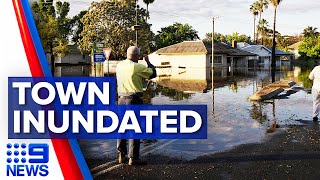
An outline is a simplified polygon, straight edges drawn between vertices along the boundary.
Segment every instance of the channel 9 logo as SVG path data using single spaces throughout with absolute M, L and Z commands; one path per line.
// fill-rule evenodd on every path
M 7 159 L 7 176 L 48 176 L 49 172 L 47 163 L 49 162 L 49 148 L 48 144 L 29 144 L 28 147 L 25 143 L 19 144 L 18 143 L 12 144 L 8 143 L 10 144 L 7 144 L 7 153 L 6 151 Z

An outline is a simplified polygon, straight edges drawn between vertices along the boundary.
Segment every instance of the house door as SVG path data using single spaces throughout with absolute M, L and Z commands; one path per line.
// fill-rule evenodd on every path
M 233 57 L 233 67 L 238 67 L 238 58 L 237 57 Z
M 231 66 L 231 57 L 227 57 L 227 66 Z

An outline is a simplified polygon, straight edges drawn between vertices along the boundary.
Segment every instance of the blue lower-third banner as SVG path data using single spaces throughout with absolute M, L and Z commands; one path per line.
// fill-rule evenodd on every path
M 66 138 L 71 139 L 207 139 L 207 105 L 117 105 L 116 100 L 116 84 L 114 78 L 78 77 L 56 77 L 22 78 L 13 77 L 9 79 L 8 89 L 10 93 L 8 105 L 9 116 L 8 120 L 9 128 L 9 138 L 14 139 L 44 139 L 55 138 L 62 139 Z

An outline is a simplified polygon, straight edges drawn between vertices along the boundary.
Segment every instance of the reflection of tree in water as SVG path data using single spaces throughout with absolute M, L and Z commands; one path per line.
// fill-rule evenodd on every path
M 191 96 L 191 94 L 189 94 L 179 91 L 172 89 L 166 87 L 158 86 L 157 90 L 156 95 L 159 95 L 161 91 L 161 95 L 163 95 L 167 97 L 171 98 L 177 101 L 180 101 L 185 99 L 189 99 Z
M 312 82 L 309 78 L 309 75 L 311 71 L 310 69 L 306 69 L 308 70 L 301 71 L 298 76 L 298 80 L 303 83 L 303 87 L 306 88 L 312 88 Z
M 255 120 L 259 122 L 260 124 L 264 124 L 262 123 L 266 122 L 267 118 L 267 115 L 265 114 L 263 114 L 263 110 L 262 105 L 261 103 L 257 104 L 258 103 L 253 103 L 252 105 L 252 109 L 250 111 L 250 117 Z
M 238 84 L 235 80 L 229 87 L 233 92 L 237 93 L 238 91 Z
M 179 101 L 190 98 L 192 94 L 185 93 L 181 91 L 179 91 L 166 87 L 161 86 L 158 84 L 156 88 L 147 90 L 144 94 L 144 96 L 143 98 L 145 103 L 147 104 L 151 104 L 151 100 L 152 98 L 161 94 L 162 95 L 170 98 L 174 100 Z

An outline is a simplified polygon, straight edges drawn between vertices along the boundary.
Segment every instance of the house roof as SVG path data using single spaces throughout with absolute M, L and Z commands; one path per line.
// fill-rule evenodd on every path
M 259 45 L 250 45 L 248 46 L 247 46 L 240 48 L 241 50 L 253 53 L 256 53 L 262 48 L 266 50 L 270 53 L 272 53 L 272 48 L 267 46 Z M 281 56 L 286 55 L 290 55 L 292 54 L 276 49 L 276 55 Z
M 291 53 L 286 52 L 276 49 L 276 55 L 291 55 Z M 272 52 L 272 48 L 268 46 L 264 46 L 268 49 L 269 49 L 270 52 Z
M 289 46 L 288 49 L 293 50 L 298 50 L 299 45 L 301 42 L 302 41 L 298 42 Z
M 201 41 L 185 41 L 183 42 L 169 46 L 162 48 L 156 51 L 157 54 L 193 54 L 191 53 L 206 54 L 207 52 L 207 50 L 203 44 L 203 42 Z
M 219 54 L 226 54 L 230 56 L 255 56 L 257 55 L 246 51 L 244 51 L 236 48 L 232 48 L 232 47 L 227 45 L 223 43 L 217 42 L 215 42 L 214 45 L 214 53 Z M 210 55 L 212 51 L 212 43 L 208 42 L 203 42 L 206 47 L 206 48 L 208 51 Z
M 160 49 L 156 51 L 156 54 L 207 54 L 211 54 L 212 50 L 212 43 L 208 42 L 198 41 L 186 41 L 166 47 Z M 217 54 L 225 54 L 231 56 L 256 56 L 256 54 L 255 54 L 238 49 L 233 48 L 229 46 L 219 42 L 215 42 L 214 45 L 214 53 Z
M 264 49 L 269 52 L 270 52 L 269 49 L 263 46 L 259 45 L 247 45 L 249 46 L 245 46 L 239 49 L 249 52 L 253 53 L 257 53 L 261 50 L 259 49 Z

